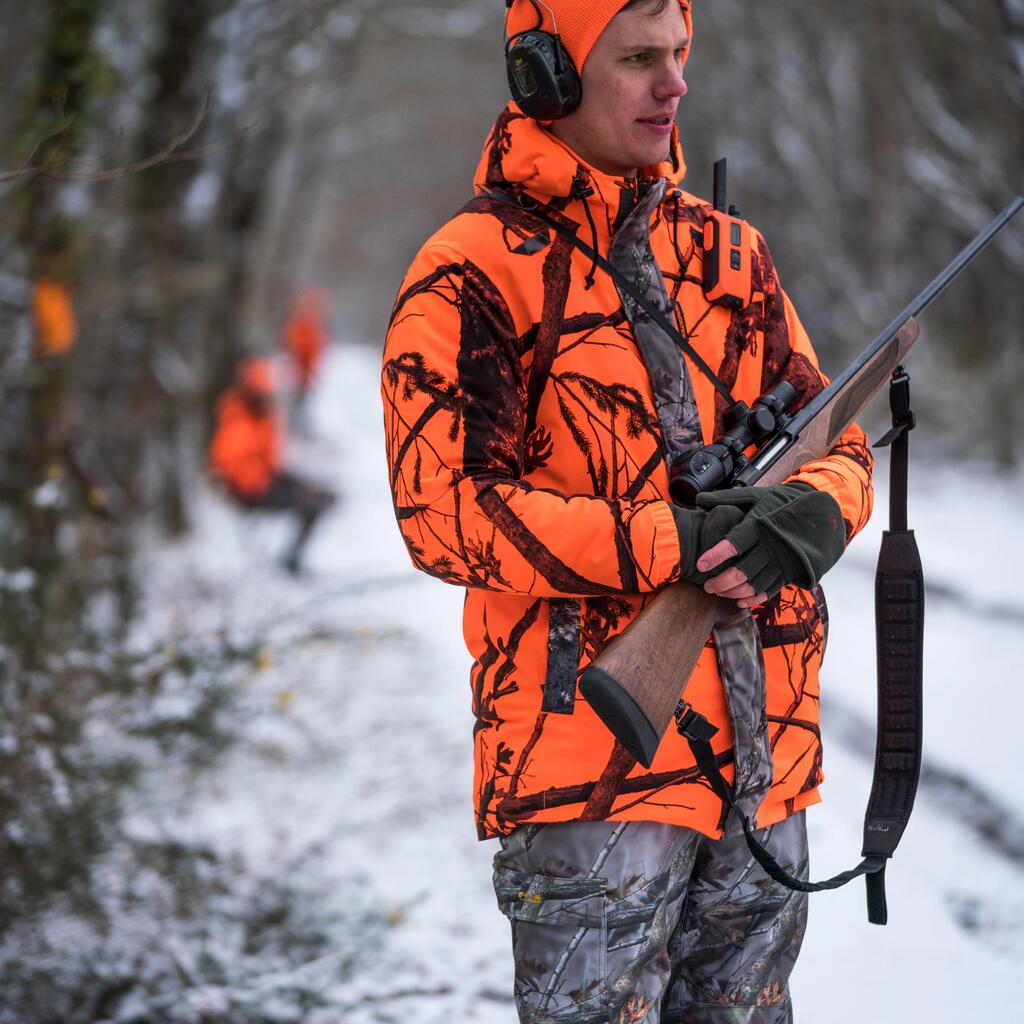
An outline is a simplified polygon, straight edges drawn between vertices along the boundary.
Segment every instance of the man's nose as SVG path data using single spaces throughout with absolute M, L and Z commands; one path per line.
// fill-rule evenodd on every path
M 688 87 L 682 75 L 682 71 L 677 64 L 673 63 L 668 69 L 658 85 L 657 94 L 659 98 L 672 98 L 685 96 L 688 91 Z

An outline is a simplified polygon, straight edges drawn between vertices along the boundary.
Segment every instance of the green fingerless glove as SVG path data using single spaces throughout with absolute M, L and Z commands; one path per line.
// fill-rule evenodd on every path
M 772 596 L 788 583 L 810 588 L 833 566 L 845 550 L 846 532 L 840 507 L 832 496 L 802 483 L 790 483 L 761 488 L 735 488 L 701 494 L 697 499 L 698 507 L 709 511 L 709 515 L 720 508 L 730 508 L 744 512 L 744 519 L 728 532 L 725 537 L 735 545 L 738 555 L 732 564 L 745 573 L 755 590 Z
M 702 584 L 709 574 L 696 572 L 696 563 L 699 556 L 726 537 L 728 533 L 742 522 L 744 514 L 741 510 L 724 504 L 708 512 L 702 509 L 690 509 L 671 504 L 679 535 L 682 569 L 681 579 Z

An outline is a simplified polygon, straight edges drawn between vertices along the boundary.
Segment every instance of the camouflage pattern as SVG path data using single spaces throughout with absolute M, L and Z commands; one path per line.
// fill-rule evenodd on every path
M 666 461 L 670 466 L 682 456 L 703 444 L 701 425 L 689 370 L 677 342 L 665 333 L 616 281 L 616 287 L 650 378 L 661 429 Z M 667 293 L 663 276 L 654 256 L 650 241 L 651 221 L 663 201 L 668 181 L 662 178 L 653 182 L 645 195 L 617 229 L 609 253 L 609 261 L 617 270 L 634 283 L 657 311 L 670 320 L 676 308 Z
M 808 897 L 771 883 L 750 855 L 742 836 L 715 841 L 692 830 L 664 823 L 599 821 L 525 825 L 500 838 L 501 849 L 494 858 L 494 885 L 500 909 L 511 921 L 515 974 L 515 999 L 521 1024 L 789 1024 L 793 1018 L 787 983 L 803 938 Z M 799 813 L 757 834 L 787 870 L 806 879 L 808 866 L 804 813 Z
M 553 598 L 550 602 L 547 670 L 543 690 L 542 712 L 571 715 L 574 709 L 580 658 L 581 628 L 581 602 L 574 598 Z
M 773 782 L 772 761 L 768 737 L 764 661 L 760 638 L 752 616 L 747 615 L 737 622 L 717 627 L 714 632 L 718 667 L 723 680 L 734 738 L 735 766 L 734 799 L 742 814 L 753 817 Z M 651 380 L 663 438 L 665 459 L 669 466 L 703 443 L 700 419 L 688 366 L 678 345 L 616 281 L 616 286 Z M 652 251 L 650 236 L 652 221 L 665 197 L 667 179 L 657 179 L 617 229 L 608 258 L 618 271 L 631 280 L 659 312 L 670 318 L 677 308 L 667 294 L 664 278 Z M 735 815 L 726 834 L 739 834 L 743 829 Z
M 756 820 L 757 811 L 773 782 L 773 767 L 769 737 L 766 703 L 766 679 L 761 638 L 753 616 L 745 615 L 739 620 L 718 626 L 713 631 L 717 661 L 723 682 L 733 733 L 735 768 L 733 799 L 737 809 L 750 820 Z M 726 824 L 726 836 L 742 834 L 742 823 L 734 812 Z
M 392 311 L 382 369 L 385 436 L 395 515 L 415 567 L 466 592 L 462 631 L 473 661 L 470 677 L 474 723 L 474 801 L 479 838 L 508 834 L 521 825 L 592 818 L 595 791 L 604 805 L 622 774 L 621 754 L 606 727 L 575 689 L 572 675 L 590 664 L 683 569 L 678 534 L 668 501 L 667 452 L 722 434 L 727 402 L 661 331 L 620 295 L 611 276 L 594 269 L 564 236 L 546 230 L 531 209 L 500 201 L 488 192 L 527 195 L 619 264 L 655 299 L 738 399 L 750 402 L 785 379 L 797 389 L 796 410 L 824 388 L 813 348 L 785 292 L 761 234 L 751 238 L 752 302 L 740 311 L 709 304 L 702 291 L 700 239 L 712 207 L 679 187 L 685 162 L 674 130 L 667 159 L 640 179 L 625 180 L 587 167 L 533 120 L 509 106 L 494 123 L 475 178 L 478 194 L 423 246 L 406 275 Z M 754 611 L 763 644 L 774 777 L 758 814 L 765 826 L 817 801 L 822 774 L 818 716 L 822 628 L 812 592 L 790 587 Z M 659 821 L 717 836 L 722 805 L 699 776 L 685 742 L 669 737 L 650 768 L 631 767 L 608 816 L 618 820 Z M 865 524 L 871 505 L 871 458 L 863 433 L 852 426 L 825 458 L 804 466 L 797 478 L 838 500 L 850 536 Z M 731 751 L 735 720 L 722 701 L 722 681 L 709 645 L 687 683 L 687 697 L 719 730 L 719 755 L 747 766 L 751 748 Z M 757 734 L 760 710 L 747 732 Z

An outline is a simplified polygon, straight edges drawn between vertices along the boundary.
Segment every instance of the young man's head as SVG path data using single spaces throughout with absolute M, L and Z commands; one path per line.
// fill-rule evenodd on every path
M 544 12 L 544 30 L 551 31 L 555 22 L 563 43 L 582 75 L 582 100 L 574 113 L 552 123 L 548 129 L 590 165 L 611 175 L 634 176 L 640 167 L 658 163 L 668 157 L 672 125 L 680 98 L 687 93 L 682 71 L 689 44 L 688 4 L 680 0 L 548 0 L 538 8 Z M 510 27 L 519 30 L 537 22 L 528 20 L 532 4 L 517 0 L 512 11 L 519 21 Z

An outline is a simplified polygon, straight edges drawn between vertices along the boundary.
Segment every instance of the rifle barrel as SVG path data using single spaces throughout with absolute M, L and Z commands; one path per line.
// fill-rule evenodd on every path
M 1012 202 L 971 242 L 962 251 L 900 314 L 885 328 L 876 341 L 880 342 L 886 340 L 910 317 L 917 317 L 953 280 L 975 257 L 989 242 L 1024 206 L 1024 197 L 1016 196 Z
M 978 254 L 991 240 L 1024 206 L 1024 197 L 1016 196 L 1012 202 L 907 306 L 897 316 L 853 362 L 788 422 L 780 433 L 766 444 L 734 477 L 731 486 L 750 486 L 757 482 L 767 471 L 797 440 L 804 429 L 820 412 L 878 353 L 910 318 L 918 316 Z
M 840 375 L 833 379 L 829 387 L 809 403 L 794 420 L 792 426 L 798 428 L 821 408 L 836 390 L 840 388 L 860 370 L 889 340 L 909 318 L 918 316 L 978 254 L 991 240 L 1024 206 L 1024 197 L 1018 195 L 920 294 L 896 316 L 893 320 L 874 340 Z

